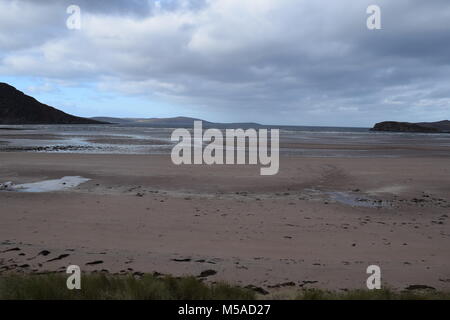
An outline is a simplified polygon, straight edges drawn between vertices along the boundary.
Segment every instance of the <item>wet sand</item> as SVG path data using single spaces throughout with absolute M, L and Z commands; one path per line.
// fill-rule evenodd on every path
M 207 269 L 218 272 L 206 278 L 210 281 L 224 280 L 235 284 L 259 286 L 270 292 L 282 288 L 316 287 L 334 289 L 365 288 L 367 265 L 376 264 L 381 267 L 383 284 L 402 289 L 410 285 L 425 285 L 440 289 L 450 289 L 450 229 L 448 216 L 450 211 L 450 174 L 449 157 L 433 157 L 425 155 L 405 158 L 309 158 L 281 156 L 280 171 L 277 176 L 259 176 L 259 166 L 174 166 L 168 155 L 118 155 L 23 153 L 0 153 L 0 182 L 10 181 L 19 184 L 79 175 L 91 180 L 67 191 L 40 193 L 0 192 L 0 272 L 32 272 L 61 271 L 71 264 L 78 264 L 83 271 L 100 271 L 114 273 L 154 272 L 177 275 L 198 275 Z

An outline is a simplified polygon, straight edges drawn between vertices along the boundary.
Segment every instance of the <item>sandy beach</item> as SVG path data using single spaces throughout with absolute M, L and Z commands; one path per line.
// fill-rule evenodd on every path
M 205 271 L 209 282 L 224 280 L 234 284 L 258 286 L 267 291 L 314 287 L 330 289 L 365 288 L 367 266 L 374 264 L 381 266 L 383 284 L 402 289 L 412 285 L 425 285 L 440 289 L 450 289 L 450 228 L 448 216 L 450 211 L 450 175 L 449 158 L 444 156 L 429 156 L 424 152 L 413 157 L 383 158 L 325 158 L 281 156 L 279 174 L 274 176 L 259 176 L 259 166 L 226 165 L 220 166 L 192 165 L 174 166 L 168 155 L 81 154 L 2 152 L 0 156 L 0 182 L 27 183 L 70 176 L 78 176 L 92 179 L 69 190 L 55 192 L 33 193 L 0 191 L 0 272 L 31 272 L 64 271 L 69 264 L 79 265 L 84 272 L 137 273 L 141 272 L 196 276 Z

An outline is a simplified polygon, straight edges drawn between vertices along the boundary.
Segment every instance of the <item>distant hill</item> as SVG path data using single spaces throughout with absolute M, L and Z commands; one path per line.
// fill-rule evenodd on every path
M 106 117 L 92 117 L 89 119 L 97 121 L 106 122 L 113 124 L 129 124 L 134 123 L 134 120 L 132 119 L 124 118 Z
M 446 120 L 436 122 L 431 122 L 413 123 L 405 122 L 387 121 L 378 123 L 370 130 L 375 131 L 404 132 L 430 133 L 441 133 L 450 132 L 450 121 Z
M 248 128 L 261 127 L 261 125 L 256 123 L 218 123 L 206 121 L 201 119 L 186 117 L 158 118 L 124 118 L 102 117 L 94 117 L 90 119 L 99 121 L 103 121 L 111 123 L 116 124 L 127 126 L 135 126 L 158 127 L 192 128 L 195 121 L 202 121 L 202 126 L 205 128 Z
M 101 124 L 106 122 L 102 122 L 90 119 L 70 115 L 50 106 L 41 103 L 32 97 L 27 95 L 11 86 L 5 83 L 0 83 L 0 124 Z
M 211 123 L 200 119 L 185 117 L 159 118 L 125 118 L 103 117 L 94 117 L 89 119 L 91 119 L 99 121 L 103 121 L 115 124 L 127 125 L 142 126 L 152 126 L 165 127 L 169 126 L 184 127 L 192 127 L 194 121 L 203 121 L 204 125 L 205 124 Z

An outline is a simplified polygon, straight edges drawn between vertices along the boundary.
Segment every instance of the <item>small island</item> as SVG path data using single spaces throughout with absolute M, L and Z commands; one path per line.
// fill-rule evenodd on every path
M 369 130 L 374 131 L 397 132 L 405 132 L 428 133 L 450 133 L 450 120 L 442 120 L 444 121 L 432 122 L 428 122 L 414 123 L 404 122 L 388 121 L 376 123 L 372 129 Z

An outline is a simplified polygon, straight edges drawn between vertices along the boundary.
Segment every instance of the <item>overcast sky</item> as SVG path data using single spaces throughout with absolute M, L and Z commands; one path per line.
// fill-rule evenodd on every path
M 160 0 L 127 1 L 57 0 L 0 0 L 0 81 L 7 82 L 44 102 L 70 113 L 83 116 L 153 117 L 190 116 L 221 122 L 253 121 L 268 124 L 351 126 L 368 127 L 379 121 L 388 120 L 413 121 L 432 121 L 450 118 L 450 0 Z M 380 5 L 382 30 L 369 30 L 366 25 L 367 7 L 372 4 Z M 71 30 L 66 27 L 67 6 L 76 3 L 81 9 L 81 30 Z

